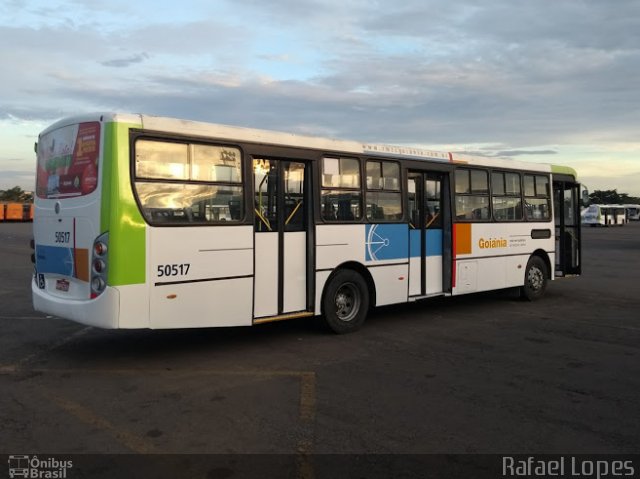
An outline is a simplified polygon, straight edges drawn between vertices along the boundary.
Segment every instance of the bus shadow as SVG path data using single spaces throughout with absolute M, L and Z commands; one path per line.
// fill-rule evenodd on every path
M 137 360 L 150 359 L 164 359 L 210 352 L 227 359 L 239 354 L 260 356 L 279 349 L 296 347 L 291 345 L 300 344 L 301 350 L 306 345 L 321 345 L 325 343 L 350 343 L 349 337 L 357 338 L 362 335 L 373 334 L 389 328 L 413 327 L 417 324 L 424 324 L 434 317 L 456 317 L 503 302 L 515 301 L 518 297 L 513 291 L 503 290 L 464 295 L 456 298 L 435 297 L 413 302 L 379 307 L 371 310 L 362 330 L 353 335 L 337 336 L 325 327 L 322 317 L 302 318 L 245 327 L 208 328 L 157 330 L 104 330 L 92 328 L 82 335 L 49 352 L 43 360 L 70 362 L 74 364 L 119 362 L 131 365 Z
M 48 353 L 47 357 L 52 360 L 60 360 L 81 364 L 89 361 L 94 363 L 113 360 L 129 362 L 138 359 L 166 358 L 174 356 L 197 354 L 208 351 L 232 355 L 242 354 L 247 351 L 265 349 L 273 346 L 274 341 L 281 343 L 288 340 L 297 340 L 302 337 L 328 336 L 315 317 L 298 319 L 249 327 L 204 328 L 161 330 L 105 330 L 92 328 L 85 334 Z

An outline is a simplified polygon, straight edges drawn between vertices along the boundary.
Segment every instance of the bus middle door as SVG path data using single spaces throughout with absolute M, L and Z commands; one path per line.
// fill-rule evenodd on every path
M 443 204 L 443 175 L 435 172 L 409 172 L 408 181 L 410 232 L 409 297 L 417 297 L 441 294 L 443 290 L 443 226 L 445 222 Z
M 254 323 L 265 322 L 275 319 L 280 316 L 302 316 L 309 315 L 308 286 L 308 268 L 309 264 L 308 241 L 309 210 L 308 193 L 310 189 L 306 163 L 282 159 L 262 158 L 253 158 L 255 190 L 254 209 L 254 226 L 255 233 L 254 254 Z

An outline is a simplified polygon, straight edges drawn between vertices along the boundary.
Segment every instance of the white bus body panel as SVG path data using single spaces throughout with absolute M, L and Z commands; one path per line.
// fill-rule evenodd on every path
M 316 225 L 316 303 L 315 313 L 320 315 L 322 296 L 326 282 L 335 267 L 349 261 L 353 261 L 364 264 L 365 225 Z
M 551 268 L 549 272 L 550 278 L 554 279 L 555 251 L 554 225 L 552 222 L 538 223 L 474 223 L 470 224 L 471 232 L 471 251 L 462 254 L 458 251 L 455 260 L 455 272 L 456 282 L 452 292 L 453 295 L 494 290 L 523 285 L 526 266 L 531 254 L 538 250 L 544 251 L 549 258 Z M 549 238 L 532 239 L 532 230 L 549 230 Z
M 151 296 L 151 306 L 152 328 L 188 328 L 222 326 L 246 326 L 251 325 L 251 291 L 253 284 L 252 278 L 248 277 L 217 281 L 210 281 L 160 286 L 153 288 Z
M 143 283 L 142 284 L 122 285 L 114 287 L 119 293 L 120 305 L 120 311 L 127 314 L 121 313 L 119 318 L 118 327 L 125 329 L 150 328 L 149 309 L 149 298 L 150 292 L 147 284 Z
M 307 286 L 306 281 L 307 267 L 306 269 L 307 245 L 306 243 L 307 235 L 306 231 L 300 232 L 284 232 L 284 275 L 283 308 L 285 313 L 290 312 L 307 310 L 306 299 Z
M 345 262 L 353 261 L 364 264 L 365 248 L 365 225 L 360 224 L 356 225 L 343 224 L 341 225 L 318 225 L 316 228 L 316 270 L 332 269 Z M 323 285 L 317 285 L 318 289 L 322 289 Z
M 437 256 L 426 256 L 426 294 L 429 295 L 439 294 L 443 292 L 443 262 L 442 255 Z
M 325 286 L 328 279 L 331 274 L 331 271 L 326 270 L 324 271 L 316 271 L 316 287 L 315 310 L 316 315 L 322 314 L 322 303 L 321 305 L 323 291 Z
M 99 296 L 95 299 L 77 300 L 53 296 L 38 288 L 36 280 L 32 280 L 32 294 L 34 309 L 55 316 L 72 320 L 85 325 L 109 329 L 119 328 L 117 315 L 120 307 L 119 299 L 119 292 L 116 288 L 109 287 Z
M 421 294 L 421 285 L 422 263 L 422 257 L 409 257 L 409 296 L 417 296 Z M 429 272 L 429 268 L 427 268 L 427 272 Z M 428 263 L 428 257 L 427 259 L 427 265 Z
M 279 233 L 275 232 L 264 232 L 255 234 L 255 261 L 254 316 L 257 318 L 269 316 L 274 316 L 278 314 L 278 274 L 279 256 L 278 245 Z
M 391 265 L 368 268 L 371 274 L 376 288 L 376 306 L 388 305 L 407 301 L 408 297 L 408 264 L 403 264 L 399 265 Z
M 148 227 L 147 245 L 148 249 L 147 280 L 150 291 L 150 306 L 151 328 L 171 328 L 251 325 L 252 321 L 253 275 L 253 226 L 220 226 L 216 227 Z M 164 272 L 167 266 L 177 265 L 178 273 L 184 272 L 189 264 L 187 273 L 166 276 Z

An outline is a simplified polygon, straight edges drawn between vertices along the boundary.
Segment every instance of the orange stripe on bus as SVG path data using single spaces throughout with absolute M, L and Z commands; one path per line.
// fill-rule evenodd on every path
M 454 225 L 455 233 L 455 254 L 458 255 L 471 254 L 472 250 L 471 233 L 471 223 L 458 223 Z
M 90 269 L 89 260 L 89 250 L 85 248 L 77 248 L 75 251 L 75 259 L 76 277 L 83 281 L 89 281 L 89 267 Z

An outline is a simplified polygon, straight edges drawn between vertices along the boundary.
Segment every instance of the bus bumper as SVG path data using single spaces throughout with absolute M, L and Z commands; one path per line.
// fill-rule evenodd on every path
M 97 298 L 89 300 L 72 300 L 56 297 L 49 294 L 45 291 L 38 288 L 36 281 L 32 279 L 32 292 L 33 306 L 35 310 L 54 316 L 71 320 L 85 325 L 108 329 L 118 329 L 119 293 L 117 289 L 109 287 Z

